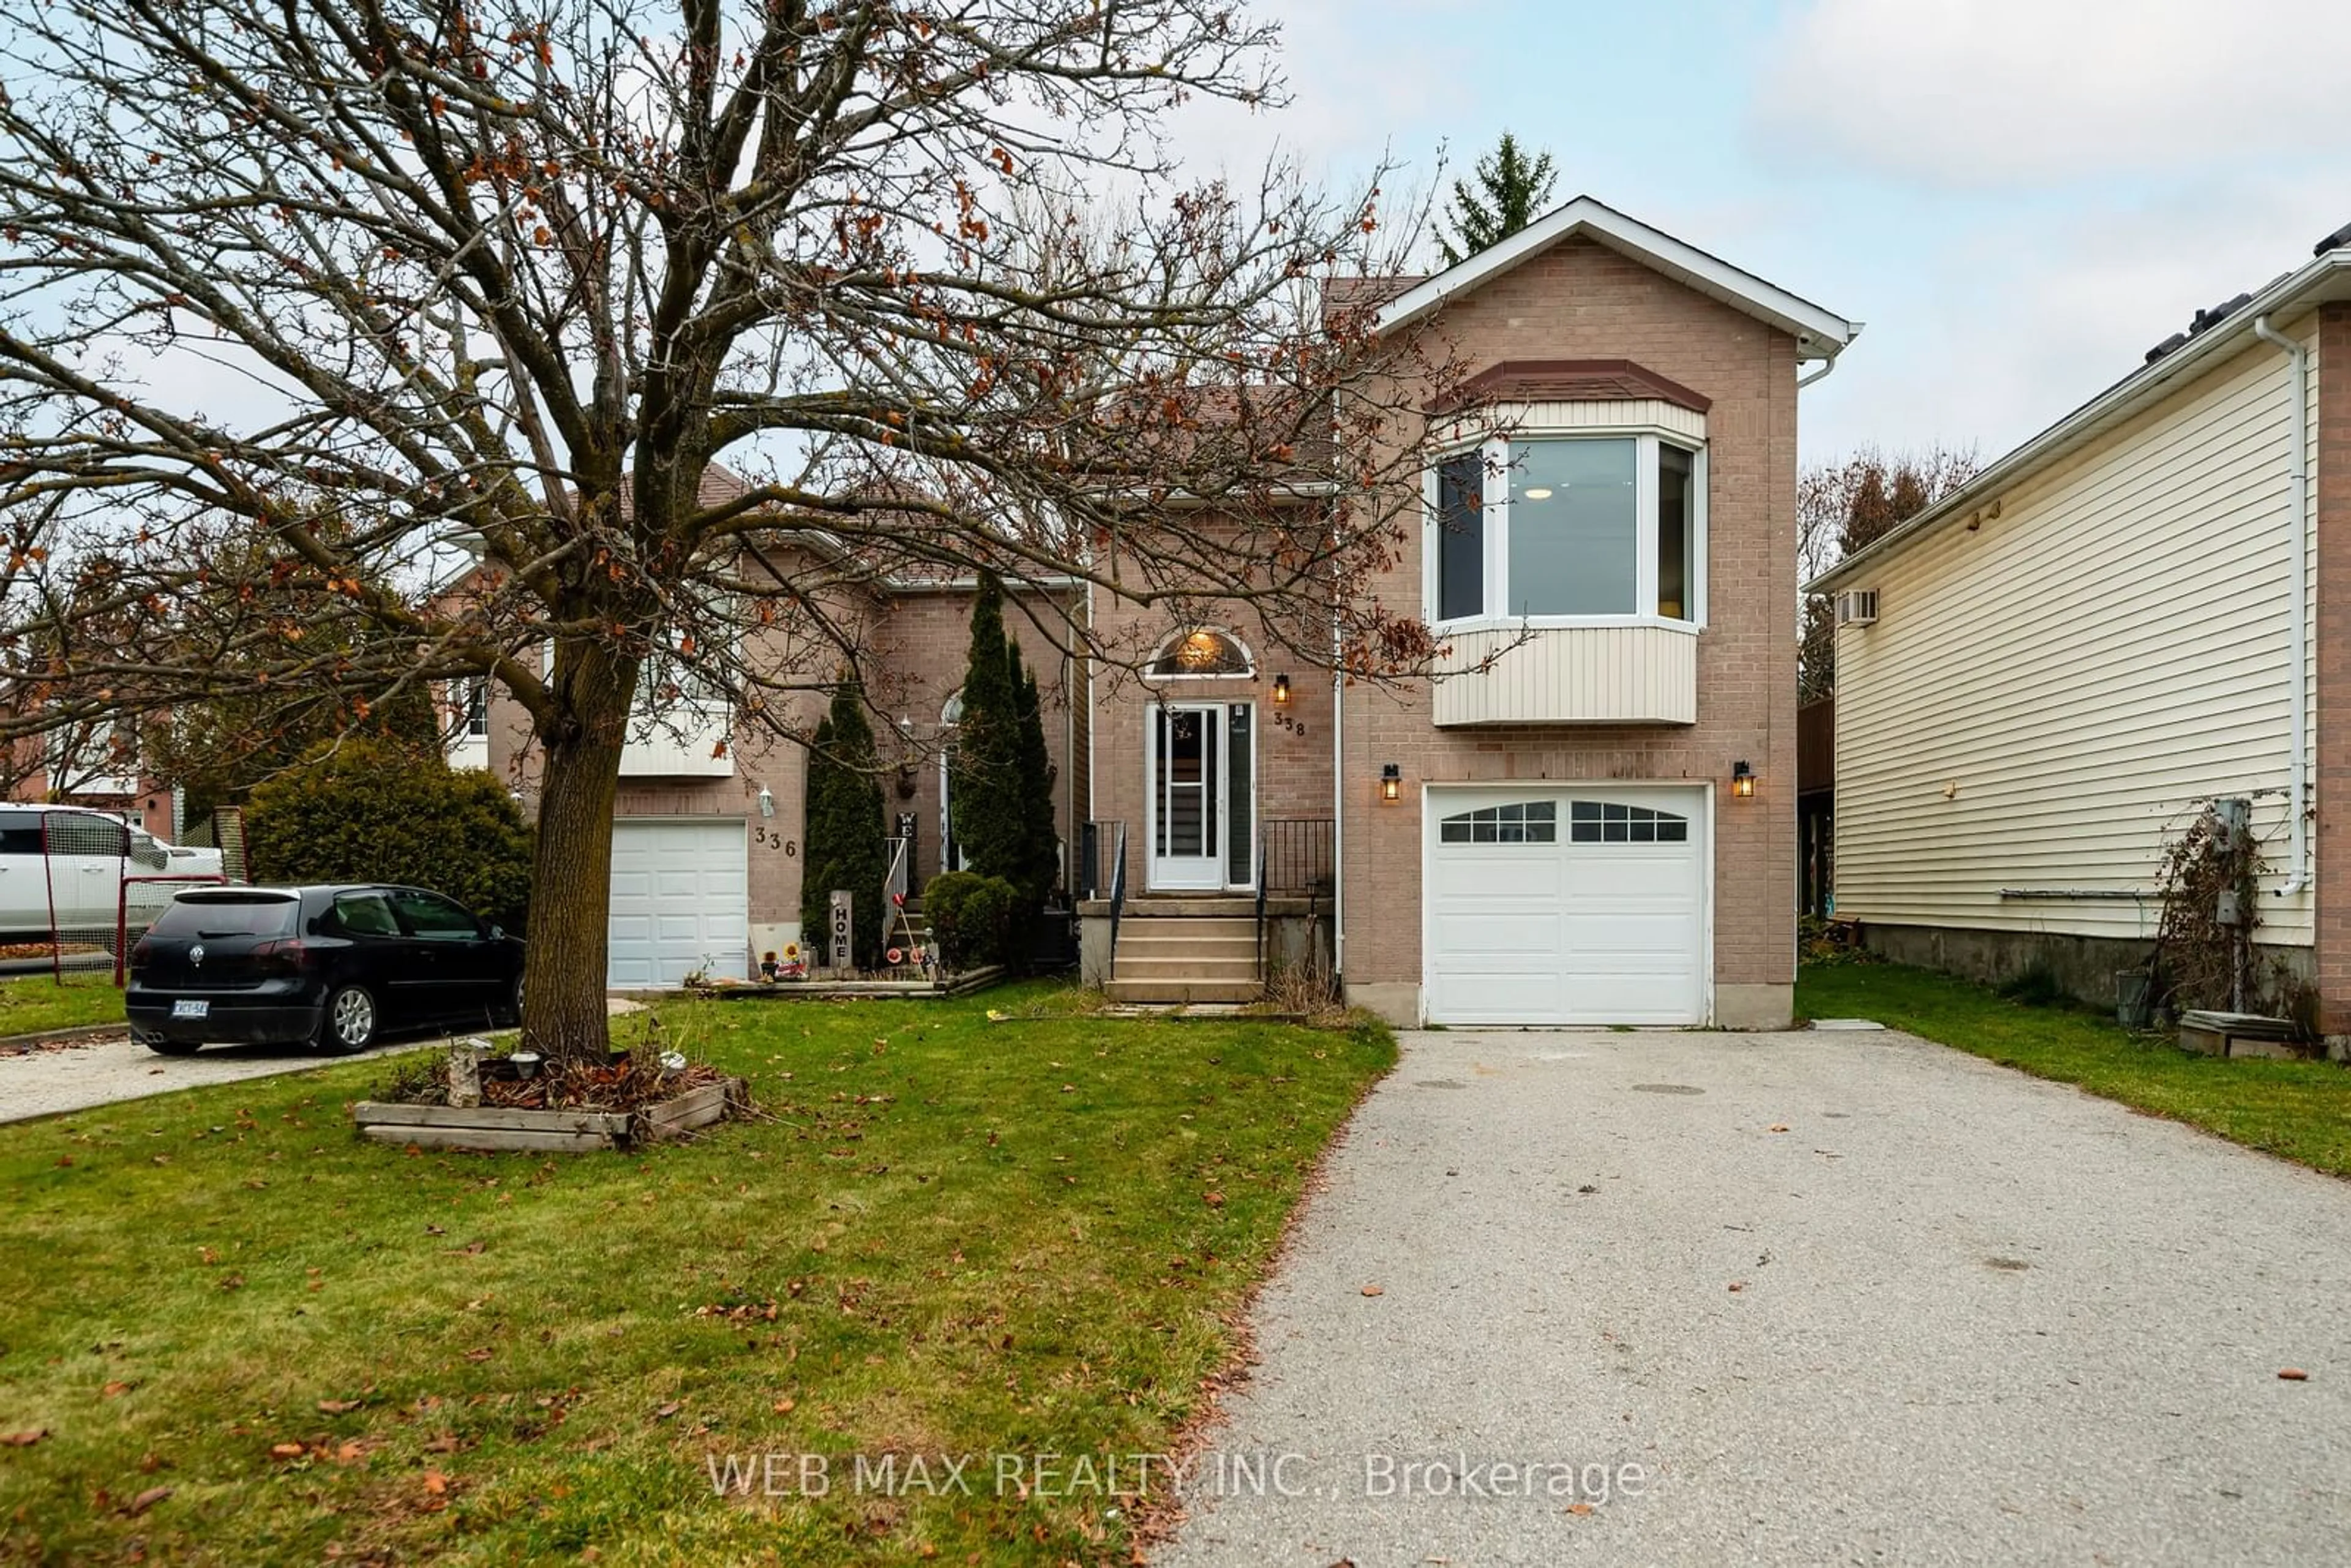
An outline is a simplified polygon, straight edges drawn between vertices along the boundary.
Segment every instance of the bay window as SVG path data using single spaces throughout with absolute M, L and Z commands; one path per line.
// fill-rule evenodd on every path
M 1432 474 L 1431 600 L 1439 622 L 1479 619 L 1636 619 L 1697 623 L 1703 619 L 1703 451 L 1648 432 L 1495 438 L 1441 456 Z

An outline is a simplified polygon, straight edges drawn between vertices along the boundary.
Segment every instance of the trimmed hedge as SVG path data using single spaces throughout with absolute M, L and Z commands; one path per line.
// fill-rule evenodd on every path
M 957 871 L 935 877 L 925 887 L 923 908 L 946 968 L 958 971 L 1010 961 L 1008 944 L 1022 897 L 1006 879 Z
M 531 884 L 532 835 L 514 799 L 497 780 L 483 770 L 452 770 L 437 758 L 379 741 L 346 740 L 319 747 L 293 770 L 252 790 L 245 819 L 249 869 L 256 882 L 284 883 L 385 882 L 436 890 L 519 935 L 526 927 Z

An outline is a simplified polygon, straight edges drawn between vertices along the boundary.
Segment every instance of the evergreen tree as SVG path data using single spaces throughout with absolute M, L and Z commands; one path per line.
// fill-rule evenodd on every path
M 1027 829 L 1019 792 L 1019 705 L 1004 629 L 1001 583 L 991 574 L 984 574 L 974 603 L 967 674 L 961 692 L 963 707 L 949 768 L 949 796 L 953 831 L 966 867 L 980 875 L 1000 877 L 1025 890 L 1029 876 Z
M 1016 882 L 1032 908 L 1041 906 L 1059 878 L 1061 865 L 1053 793 L 1056 771 L 1049 758 L 1042 722 L 1040 687 L 1034 673 L 1023 670 L 1017 643 L 1008 639 L 1006 656 L 1017 693 L 1018 730 L 1018 793 L 1022 815 L 1025 877 Z
M 802 940 L 812 964 L 828 962 L 831 893 L 839 888 L 853 894 L 852 956 L 857 967 L 869 969 L 880 967 L 884 926 L 883 887 L 888 870 L 878 758 L 861 686 L 852 680 L 835 687 L 828 716 L 819 723 L 810 754 L 804 796 Z
M 1447 266 L 1455 265 L 1526 227 L 1538 214 L 1550 195 L 1557 178 L 1551 154 L 1545 151 L 1530 159 L 1521 152 L 1510 131 L 1504 131 L 1494 152 L 1479 160 L 1474 168 L 1475 191 L 1467 181 L 1455 180 L 1447 219 L 1453 230 L 1453 239 L 1439 235 L 1439 244 Z

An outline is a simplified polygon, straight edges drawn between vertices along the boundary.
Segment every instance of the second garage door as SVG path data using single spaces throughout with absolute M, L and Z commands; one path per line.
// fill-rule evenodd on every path
M 620 988 L 675 986 L 697 969 L 716 977 L 746 977 L 748 965 L 747 854 L 744 821 L 724 817 L 622 821 L 614 825 L 607 984 Z
M 1702 1024 L 1707 1019 L 1706 794 L 1700 789 L 1628 787 L 1558 789 L 1431 788 L 1426 798 L 1425 873 L 1425 1004 L 1429 1021 L 1449 1024 Z

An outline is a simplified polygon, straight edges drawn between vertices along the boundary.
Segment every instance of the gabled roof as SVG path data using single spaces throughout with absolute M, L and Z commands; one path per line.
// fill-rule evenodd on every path
M 1807 593 L 1833 592 L 1921 538 L 1969 515 L 2036 471 L 2095 441 L 2257 340 L 2256 324 L 2275 318 L 2280 325 L 2323 303 L 2351 299 L 2351 228 L 2320 242 L 2322 247 L 2313 262 L 2212 311 L 2199 311 L 2195 330 L 2156 345 L 2142 366 L 1983 469 L 1964 485 L 1804 586 Z
M 1384 334 L 1419 319 L 1447 301 L 1476 288 L 1556 245 L 1577 236 L 1587 237 L 1796 338 L 1800 360 L 1834 359 L 1863 329 L 1860 322 L 1851 321 L 1587 196 L 1578 196 L 1505 239 L 1411 287 L 1380 310 L 1376 325 Z

